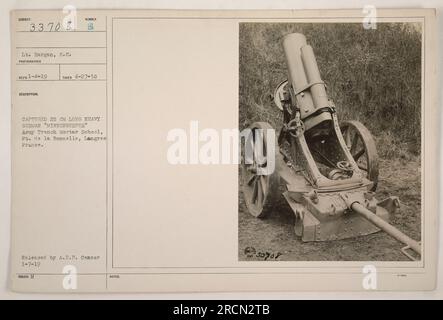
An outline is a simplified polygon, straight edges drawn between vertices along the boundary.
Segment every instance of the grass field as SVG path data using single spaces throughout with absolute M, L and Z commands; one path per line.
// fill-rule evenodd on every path
M 309 44 L 313 47 L 322 77 L 328 88 L 328 94 L 335 103 L 340 120 L 351 119 L 361 121 L 379 139 L 378 152 L 383 156 L 393 156 L 408 153 L 415 155 L 420 153 L 421 79 L 421 34 L 419 26 L 415 24 L 389 23 L 379 23 L 376 30 L 365 30 L 361 24 L 286 24 L 244 23 L 240 25 L 239 106 L 239 121 L 241 129 L 256 121 L 267 121 L 277 128 L 282 125 L 280 112 L 272 103 L 269 97 L 273 92 L 278 83 L 287 78 L 287 72 L 282 45 L 282 36 L 292 32 L 300 32 L 305 35 Z

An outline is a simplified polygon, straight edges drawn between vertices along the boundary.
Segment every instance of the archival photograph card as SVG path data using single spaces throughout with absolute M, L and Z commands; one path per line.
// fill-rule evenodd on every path
M 10 261 L 10 289 L 19 292 L 167 292 L 433 290 L 436 281 L 437 221 L 437 180 L 438 110 L 436 96 L 436 36 L 435 9 L 383 10 L 369 7 L 362 10 L 220 11 L 80 10 L 68 5 L 62 10 L 17 10 L 11 12 L 12 185 L 12 239 Z

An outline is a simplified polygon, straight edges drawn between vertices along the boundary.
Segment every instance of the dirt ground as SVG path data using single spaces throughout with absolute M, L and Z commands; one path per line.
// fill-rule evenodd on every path
M 240 190 L 239 199 L 239 260 L 243 261 L 256 260 L 303 261 L 410 261 L 400 250 L 403 245 L 383 232 L 349 239 L 324 242 L 303 242 L 295 234 L 293 229 L 294 221 L 294 215 L 283 197 L 278 202 L 272 215 L 265 219 L 259 219 L 249 215 Z M 377 199 L 381 200 L 390 195 L 399 197 L 401 204 L 399 212 L 391 217 L 390 223 L 414 239 L 420 240 L 421 230 L 421 190 L 420 158 L 410 159 L 380 160 L 380 171 L 378 187 L 376 193 Z

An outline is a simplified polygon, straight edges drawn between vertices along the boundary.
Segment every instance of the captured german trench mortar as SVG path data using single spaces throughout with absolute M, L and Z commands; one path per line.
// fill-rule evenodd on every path
M 321 78 L 312 47 L 307 45 L 305 35 L 294 33 L 284 36 L 283 44 L 288 70 L 288 79 L 280 83 L 275 90 L 273 98 L 276 105 L 283 113 L 283 127 L 274 141 L 270 141 L 266 131 L 274 130 L 268 123 L 260 122 L 252 124 L 245 138 L 245 147 L 242 151 L 242 189 L 248 210 L 255 217 L 264 218 L 274 210 L 274 206 L 280 195 L 280 181 L 285 185 L 284 197 L 295 214 L 295 233 L 304 241 L 327 241 L 367 235 L 382 230 L 406 245 L 400 250 L 412 260 L 418 257 L 407 251 L 411 249 L 420 256 L 421 245 L 388 223 L 390 215 L 400 208 L 400 203 L 398 197 L 392 197 L 379 201 L 375 197 L 379 174 L 377 153 L 374 140 L 368 129 L 359 121 L 347 121 L 339 123 L 334 103 L 328 98 L 325 84 Z M 268 165 L 265 161 L 258 161 L 260 153 L 267 162 L 275 149 L 275 170 L 263 170 Z M 252 156 L 247 155 L 247 149 L 251 150 Z

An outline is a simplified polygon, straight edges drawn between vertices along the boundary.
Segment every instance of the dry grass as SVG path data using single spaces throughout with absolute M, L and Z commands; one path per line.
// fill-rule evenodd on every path
M 379 23 L 376 30 L 365 30 L 361 24 L 288 24 L 242 23 L 240 27 L 240 124 L 242 128 L 255 121 L 266 121 L 278 128 L 281 124 L 281 114 L 269 98 L 278 83 L 286 78 L 287 71 L 282 46 L 282 36 L 292 32 L 299 32 L 305 34 L 309 44 L 313 47 L 323 80 L 328 84 L 328 93 L 335 103 L 339 113 L 339 119 L 353 119 L 362 121 L 380 141 L 379 151 L 382 156 L 387 156 L 394 151 L 418 154 L 420 149 L 421 81 L 421 35 L 419 26 L 399 23 Z

